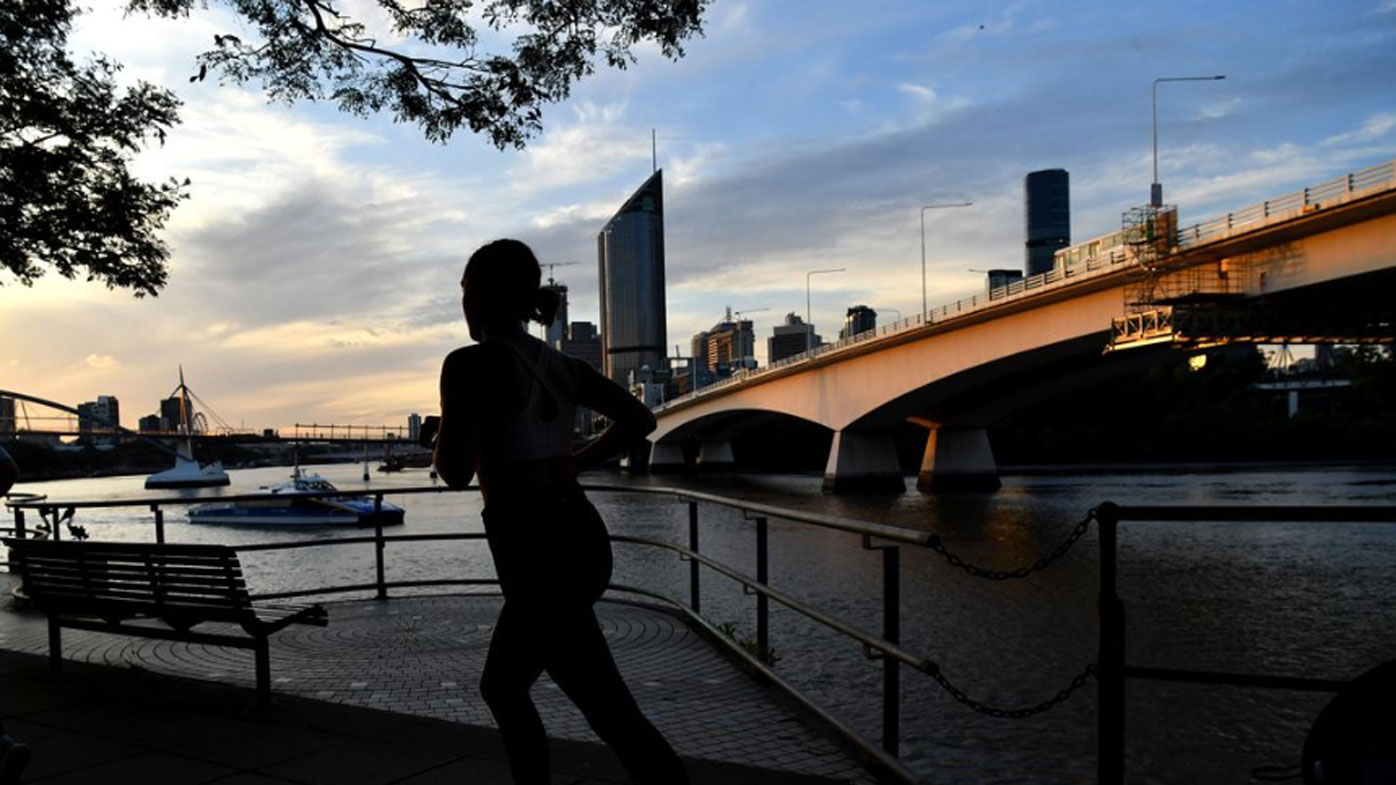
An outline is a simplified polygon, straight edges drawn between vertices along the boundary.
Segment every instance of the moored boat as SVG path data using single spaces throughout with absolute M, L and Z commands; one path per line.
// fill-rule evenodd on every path
M 339 492 L 335 486 L 319 475 L 304 473 L 297 467 L 288 481 L 265 488 L 274 498 L 239 501 L 213 501 L 193 506 L 187 511 L 190 523 L 261 526 L 354 526 L 399 525 L 403 523 L 405 510 L 401 507 L 385 501 L 376 510 L 374 499 L 364 496 L 325 496 Z
M 209 487 L 225 486 L 230 484 L 230 479 L 220 461 L 215 461 L 210 464 L 202 465 L 191 459 L 185 457 L 182 453 L 176 457 L 175 466 L 169 469 L 149 475 L 144 483 L 147 489 Z
M 202 415 L 191 416 L 192 410 L 188 400 L 191 394 L 185 383 L 181 365 L 179 372 L 179 385 L 176 391 L 179 402 L 179 421 L 174 423 L 176 431 L 185 440 L 177 445 L 175 464 L 172 468 L 149 475 L 144 483 L 147 489 L 214 487 L 230 485 L 230 479 L 220 461 L 216 460 L 210 464 L 200 465 L 193 457 L 192 435 L 196 428 L 196 424 L 203 422 Z

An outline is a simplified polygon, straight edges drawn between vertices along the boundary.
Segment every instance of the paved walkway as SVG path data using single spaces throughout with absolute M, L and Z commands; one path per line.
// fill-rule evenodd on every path
M 215 782 L 243 785 L 278 782 L 370 783 L 508 783 L 495 730 L 475 690 L 499 600 L 491 597 L 453 596 L 329 603 L 329 627 L 292 627 L 272 638 L 273 707 L 257 711 L 252 701 L 253 665 L 249 651 L 64 630 L 65 658 L 78 662 L 57 679 L 48 674 L 46 624 L 38 614 L 5 611 L 0 621 L 0 706 L 11 732 L 35 743 L 36 758 L 26 781 L 49 783 L 112 782 Z M 673 615 L 649 608 L 602 602 L 597 608 L 619 666 L 642 708 L 692 766 L 700 781 L 719 783 L 873 783 L 873 777 L 830 742 L 816 734 Z M 627 782 L 612 759 L 561 692 L 545 677 L 533 692 L 554 743 L 560 783 Z M 151 778 L 151 772 L 169 770 L 168 779 Z

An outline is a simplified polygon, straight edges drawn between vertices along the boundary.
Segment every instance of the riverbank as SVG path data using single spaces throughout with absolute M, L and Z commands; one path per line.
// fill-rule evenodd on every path
M 1375 459 L 1365 458 L 1345 460 L 1314 460 L 1158 462 L 1121 463 L 1117 462 L 1013 464 L 999 465 L 999 471 L 1001 476 L 1043 476 L 1085 474 L 1093 475 L 1234 473 L 1261 471 L 1288 471 L 1337 469 L 1396 470 L 1396 459 Z

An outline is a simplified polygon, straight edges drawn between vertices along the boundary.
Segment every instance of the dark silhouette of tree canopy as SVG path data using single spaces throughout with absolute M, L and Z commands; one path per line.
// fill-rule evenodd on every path
M 341 110 L 361 116 L 389 110 L 397 121 L 416 123 L 428 140 L 445 143 L 462 126 L 486 136 L 497 148 L 520 147 L 541 130 L 542 105 L 566 99 L 574 82 L 592 73 L 598 60 L 622 69 L 634 62 L 633 46 L 651 40 L 671 60 L 683 56 L 683 43 L 700 33 L 706 0 L 375 0 L 392 28 L 379 32 L 341 12 L 330 0 L 128 0 L 129 10 L 180 18 L 209 3 L 231 9 L 260 39 L 251 42 L 229 33 L 215 36 L 213 48 L 198 57 L 197 82 L 211 71 L 235 82 L 257 81 L 274 101 L 333 100 Z M 144 83 L 123 92 L 113 82 L 120 65 L 100 57 L 76 65 L 63 49 L 76 11 L 71 0 L 0 0 L 0 267 L 28 286 L 51 267 L 70 279 L 80 275 L 144 295 L 156 295 L 167 279 L 168 249 L 158 235 L 172 209 L 184 198 L 188 181 L 151 184 L 137 181 L 127 169 L 130 158 L 152 138 L 162 143 L 177 119 L 178 99 L 169 91 Z M 482 36 L 516 35 L 507 53 L 481 53 Z M 379 43 L 378 34 L 392 34 L 394 45 Z
M 138 296 L 156 293 L 166 280 L 167 248 L 157 234 L 172 209 L 184 196 L 182 183 L 149 184 L 136 180 L 126 167 L 130 158 L 151 136 L 162 142 L 168 129 L 177 122 L 178 99 L 168 91 L 143 83 L 122 92 L 113 82 L 119 66 L 100 57 L 87 64 L 74 64 L 64 49 L 74 12 L 66 0 L 5 0 L 0 3 L 0 274 L 7 270 L 27 286 L 51 267 L 66 277 L 103 281 L 109 288 L 128 287 Z
M 255 28 L 261 40 L 250 42 L 233 35 L 215 35 L 214 48 L 200 56 L 199 80 L 211 69 L 237 82 L 259 80 L 270 97 L 286 101 L 332 99 L 344 111 L 362 115 L 388 109 L 398 121 L 418 123 L 429 140 L 445 142 L 461 126 L 487 135 L 497 147 L 521 147 L 541 129 L 541 105 L 566 99 L 574 82 L 592 73 L 598 54 L 607 65 L 622 69 L 634 61 L 632 46 L 647 40 L 656 42 L 665 56 L 675 60 L 683 55 L 682 43 L 701 32 L 701 16 L 706 0 L 375 0 L 404 46 L 382 44 L 364 23 L 344 14 L 329 0 L 211 0 L 235 11 Z M 129 8 L 167 16 L 181 16 L 209 0 L 130 0 Z M 528 30 L 516 36 L 509 54 L 480 52 L 482 24 L 495 31 Z

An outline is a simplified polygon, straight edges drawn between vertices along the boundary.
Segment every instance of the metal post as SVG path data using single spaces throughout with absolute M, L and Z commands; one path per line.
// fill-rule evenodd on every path
M 757 581 L 764 586 L 768 583 L 768 529 L 766 516 L 756 517 L 757 537 L 756 549 L 757 563 Z M 769 651 L 768 606 L 768 597 L 763 593 L 757 593 L 757 635 L 758 657 L 764 661 Z
M 900 660 L 883 654 L 883 750 L 893 757 L 898 756 L 900 728 Z M 883 547 L 883 638 L 890 643 L 899 644 L 900 628 L 899 612 L 900 598 L 900 570 L 899 547 Z
M 1116 785 L 1123 782 L 1124 762 L 1124 679 L 1125 637 L 1123 604 L 1117 593 L 1117 506 L 1106 501 L 1097 508 L 1100 544 L 1100 590 L 1099 601 L 1100 631 L 1098 661 L 1098 785 Z
M 50 535 L 53 541 L 58 542 L 61 538 L 61 526 L 59 509 L 56 507 L 49 507 L 48 510 L 50 514 L 50 527 L 51 525 Z
M 700 612 L 700 565 L 696 559 L 691 559 L 690 564 L 690 606 L 695 615 Z M 698 511 L 697 502 L 691 500 L 688 504 L 689 510 L 689 549 L 696 554 L 699 549 Z
M 23 509 L 16 508 L 14 511 L 15 525 L 15 529 L 14 536 L 18 539 L 23 539 L 27 536 L 25 516 Z
M 387 600 L 387 590 L 385 578 L 385 544 L 383 532 L 382 509 L 383 493 L 375 493 L 374 498 L 375 549 L 376 565 L 377 599 L 382 600 Z
M 150 508 L 155 518 L 156 543 L 163 544 L 166 542 L 165 536 L 163 511 L 158 504 L 152 504 Z

